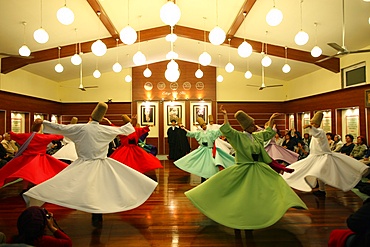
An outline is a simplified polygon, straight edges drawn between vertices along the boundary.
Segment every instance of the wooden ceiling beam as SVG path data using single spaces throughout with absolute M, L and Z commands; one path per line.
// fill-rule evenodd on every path
M 7 73 L 20 68 L 26 65 L 51 60 L 58 59 L 58 47 L 50 49 L 32 52 L 33 59 L 26 59 L 15 57 L 10 57 L 2 58 L 1 69 L 1 73 Z M 328 70 L 336 73 L 340 72 L 339 58 L 333 58 L 320 63 L 316 62 L 329 56 L 322 55 L 317 58 L 312 57 L 309 52 L 288 48 L 287 53 L 287 59 L 314 64 Z M 140 31 L 141 42 L 162 38 L 171 32 L 169 26 L 163 26 Z M 204 42 L 204 30 L 197 29 L 181 26 L 175 26 L 174 31 L 179 37 L 191 39 Z M 268 55 L 283 58 L 285 58 L 285 47 L 275 45 L 267 44 L 267 51 Z M 61 46 L 61 58 L 75 55 L 75 44 Z M 246 39 L 247 42 L 251 44 L 254 52 L 260 53 L 262 49 L 262 42 Z M 112 37 L 101 39 L 106 45 L 108 49 L 116 47 L 116 39 Z M 83 53 L 87 53 L 91 52 L 91 45 L 96 40 L 81 43 L 81 50 Z M 230 46 L 237 49 L 238 47 L 245 39 L 242 38 L 235 37 L 231 39 Z M 206 31 L 206 42 L 209 42 L 208 37 L 209 32 Z M 119 44 L 123 46 L 123 44 L 119 39 Z M 225 41 L 224 45 L 228 45 Z
M 94 0 L 87 0 L 87 1 L 93 10 L 96 14 L 99 12 L 100 12 L 100 20 L 105 27 L 114 39 L 119 38 L 119 33 L 115 27 L 107 14 L 104 9 L 99 2 L 100 1 Z
M 229 38 L 230 38 L 234 37 L 236 33 L 242 24 L 245 18 L 249 13 L 254 5 L 256 1 L 257 0 L 245 0 L 245 1 L 238 13 L 233 23 L 229 29 L 226 36 Z

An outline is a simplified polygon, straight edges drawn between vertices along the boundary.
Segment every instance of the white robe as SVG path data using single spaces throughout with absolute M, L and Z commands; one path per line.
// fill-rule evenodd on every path
M 100 125 L 96 122 L 91 122 L 87 124 L 59 125 L 44 120 L 44 133 L 59 133 L 71 139 L 75 144 L 77 153 L 79 158 L 61 172 L 52 178 L 30 189 L 24 195 L 31 198 L 91 213 L 111 213 L 129 210 L 137 207 L 144 203 L 152 193 L 157 185 L 157 182 L 129 167 L 117 161 L 107 157 L 108 144 L 118 135 L 128 135 L 135 131 L 130 123 L 120 127 L 116 127 Z
M 64 146 L 55 153 L 52 156 L 57 159 L 64 160 L 74 161 L 78 158 L 74 142 L 72 141 L 68 138 L 64 138 L 63 143 L 64 141 Z
M 310 154 L 306 158 L 296 162 L 288 167 L 296 170 L 292 173 L 284 173 L 283 177 L 292 188 L 303 191 L 311 191 L 316 185 L 318 179 L 329 185 L 344 191 L 349 191 L 359 182 L 364 174 L 368 172 L 368 167 L 359 161 L 344 154 L 332 152 L 329 147 L 325 132 L 321 129 L 313 127 L 309 130 L 312 137 L 310 145 Z

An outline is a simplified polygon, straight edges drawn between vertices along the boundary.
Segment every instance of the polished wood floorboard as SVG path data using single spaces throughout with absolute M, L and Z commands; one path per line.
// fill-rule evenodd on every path
M 329 187 L 326 199 L 320 199 L 309 193 L 296 192 L 307 205 L 310 210 L 301 210 L 291 209 L 274 225 L 268 228 L 254 231 L 235 231 L 210 220 L 196 209 L 185 196 L 184 192 L 194 187 L 189 184 L 190 178 L 189 174 L 175 167 L 172 162 L 167 160 L 162 162 L 164 169 L 146 174 L 150 177 L 157 180 L 159 184 L 152 196 L 141 206 L 129 211 L 111 214 L 105 214 L 102 228 L 98 229 L 91 226 L 91 214 L 50 204 L 45 204 L 46 208 L 53 213 L 59 225 L 73 240 L 73 246 L 86 246 L 111 247 L 126 246 L 130 247 L 153 246 L 175 247 L 180 246 L 214 246 L 291 247 L 313 247 L 326 246 L 331 230 L 338 228 L 346 228 L 345 219 L 362 205 L 361 199 L 352 192 L 344 192 Z M 16 234 L 16 219 L 26 206 L 19 194 L 22 184 L 17 183 L 0 189 L 0 231 L 4 232 L 8 237 Z

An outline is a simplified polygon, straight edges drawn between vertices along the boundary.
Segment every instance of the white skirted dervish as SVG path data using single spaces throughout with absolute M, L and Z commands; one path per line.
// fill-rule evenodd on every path
M 61 149 L 60 149 L 55 153 L 52 156 L 57 159 L 62 160 L 74 161 L 78 159 L 78 156 L 76 150 L 75 145 L 73 141 L 66 137 L 64 137 L 62 142 L 64 144 Z M 76 124 L 78 123 L 78 119 L 77 117 L 73 117 L 71 120 L 70 124 Z
M 42 205 L 43 201 L 74 209 L 96 214 L 101 213 L 111 213 L 129 210 L 137 207 L 144 203 L 152 193 L 157 185 L 157 182 L 129 167 L 117 161 L 107 157 L 108 144 L 118 135 L 129 135 L 135 131 L 131 123 L 118 127 L 99 125 L 108 108 L 107 104 L 100 102 L 96 107 L 91 115 L 92 121 L 86 124 L 80 124 L 66 125 L 51 123 L 47 121 L 43 121 L 44 129 L 44 133 L 59 133 L 69 138 L 75 143 L 78 159 L 61 172 L 52 178 L 32 188 L 24 194 L 25 200 L 29 199 L 29 206 Z
M 319 191 L 314 191 L 315 195 L 325 196 L 325 184 L 326 184 L 344 191 L 349 191 L 361 180 L 362 176 L 368 172 L 368 167 L 355 159 L 340 153 L 331 152 L 324 130 L 319 128 L 324 114 L 319 110 L 310 121 L 310 125 L 305 125 L 304 128 L 309 128 L 309 132 L 312 137 L 310 145 L 310 153 L 306 158 L 296 162 L 289 166 L 290 168 L 295 169 L 295 172 L 290 174 L 284 173 L 283 177 L 288 184 L 293 188 L 303 191 L 311 191 L 316 185 L 319 179 Z

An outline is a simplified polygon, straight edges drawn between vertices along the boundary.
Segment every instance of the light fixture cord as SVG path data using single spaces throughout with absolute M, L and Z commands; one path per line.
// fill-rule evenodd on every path
M 285 46 L 285 63 L 287 63 L 287 46 Z
M 24 27 L 24 45 L 25 43 L 25 32 L 26 22 L 22 22 L 22 23 Z
M 230 64 L 230 51 L 231 47 L 230 43 L 231 39 L 230 38 L 228 39 L 229 45 L 229 50 L 228 54 L 229 62 Z
M 218 26 L 218 0 L 216 0 L 216 26 Z
M 60 64 L 60 52 L 61 48 L 62 47 L 58 46 L 58 58 Z
M 140 33 L 140 22 L 141 16 L 139 16 L 139 24 L 138 37 L 138 41 L 139 47 L 138 48 L 140 52 L 141 47 L 140 43 L 141 45 L 140 38 L 141 38 Z
M 301 31 L 303 30 L 303 15 L 302 12 L 303 14 L 302 8 L 303 0 L 301 0 L 300 3 L 300 17 Z
M 42 0 L 41 1 L 40 11 L 41 9 L 40 13 L 41 11 L 41 29 L 43 25 L 43 19 L 42 12 L 43 14 L 42 7 Z
M 206 27 L 205 21 L 206 23 L 206 17 L 203 17 L 204 21 L 204 44 L 203 42 L 204 46 L 204 51 L 206 51 L 206 32 L 205 25 Z
M 118 49 L 118 40 L 119 40 L 117 37 L 116 42 L 116 46 Z M 115 54 L 117 54 L 116 57 L 116 61 L 118 64 L 118 52 Z
M 127 0 L 127 21 L 129 26 L 129 12 L 130 14 L 129 7 L 129 0 Z
M 75 51 L 76 55 L 78 51 L 77 44 L 78 46 L 77 32 L 77 28 L 75 28 L 76 44 L 75 47 Z
M 317 35 L 318 37 L 317 32 L 318 34 L 317 25 L 318 25 L 315 21 L 314 26 L 315 24 L 315 45 L 317 45 Z
M 273 8 L 275 8 L 275 0 L 273 0 Z

